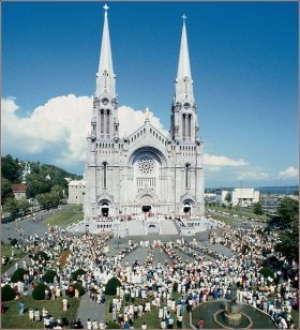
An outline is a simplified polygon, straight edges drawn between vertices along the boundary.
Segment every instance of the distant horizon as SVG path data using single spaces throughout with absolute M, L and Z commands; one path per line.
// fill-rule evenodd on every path
M 170 127 L 171 105 L 175 89 L 183 14 L 187 15 L 186 24 L 190 59 L 200 136 L 203 141 L 204 177 L 206 186 L 239 186 L 240 182 L 249 187 L 289 185 L 299 181 L 298 113 L 299 99 L 298 91 L 299 71 L 299 3 L 290 1 L 214 2 L 189 1 L 165 2 L 109 2 L 108 19 L 114 71 L 116 75 L 120 137 L 131 133 L 144 123 L 146 106 L 150 108 L 150 122 L 167 136 Z M 1 153 L 59 166 L 77 175 L 84 175 L 86 161 L 87 137 L 91 129 L 92 96 L 95 91 L 104 17 L 103 2 L 7 2 L 2 2 L 2 95 L 1 104 L 2 124 Z

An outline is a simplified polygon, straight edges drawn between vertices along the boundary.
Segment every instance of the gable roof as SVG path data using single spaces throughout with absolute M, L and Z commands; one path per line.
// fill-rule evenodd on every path
M 15 193 L 26 193 L 27 187 L 27 185 L 25 184 L 12 184 L 11 188 L 14 194 Z

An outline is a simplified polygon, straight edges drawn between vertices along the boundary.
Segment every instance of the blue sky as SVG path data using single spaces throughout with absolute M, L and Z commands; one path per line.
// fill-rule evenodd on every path
M 120 110 L 127 132 L 134 125 L 128 121 L 128 117 L 140 118 L 142 112 L 149 105 L 154 120 L 163 129 L 168 130 L 170 123 L 171 105 L 177 68 L 182 25 L 182 13 L 187 15 L 187 29 L 195 98 L 197 102 L 201 136 L 204 142 L 206 187 L 232 186 L 251 186 L 298 184 L 298 2 L 292 2 L 122 2 L 108 1 L 109 9 L 108 14 L 114 69 L 117 76 L 117 88 Z M 84 149 L 91 116 L 91 96 L 95 90 L 95 76 L 98 66 L 103 24 L 103 2 L 3 2 L 2 7 L 2 155 L 9 153 L 18 158 L 54 164 L 79 174 L 84 172 Z

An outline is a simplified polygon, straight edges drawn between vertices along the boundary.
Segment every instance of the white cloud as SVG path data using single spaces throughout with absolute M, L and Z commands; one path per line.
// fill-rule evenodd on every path
M 237 179 L 238 180 L 242 180 L 246 181 L 247 180 L 252 181 L 256 180 L 258 181 L 265 180 L 270 178 L 270 175 L 267 173 L 263 171 L 255 170 L 251 171 L 246 171 L 238 174 Z
M 297 169 L 292 166 L 290 166 L 284 170 L 279 172 L 279 178 L 283 179 L 286 180 L 284 179 L 297 178 L 299 176 L 299 172 L 298 169 Z
M 39 161 L 46 162 L 63 167 L 69 167 L 80 162 L 84 163 L 86 158 L 86 138 L 90 130 L 90 123 L 92 115 L 92 97 L 82 96 L 69 95 L 59 96 L 51 99 L 45 104 L 35 108 L 29 116 L 21 118 L 18 114 L 19 107 L 14 98 L 6 98 L 2 99 L 2 152 L 28 158 L 33 155 L 38 155 L 44 158 Z M 120 137 L 133 132 L 144 123 L 145 117 L 145 111 L 135 110 L 127 106 L 122 106 L 118 108 L 118 113 L 120 124 Z M 150 120 L 153 125 L 167 134 L 162 125 L 159 118 L 155 117 L 150 111 Z
M 242 159 L 238 159 L 238 160 L 231 159 L 225 156 L 218 156 L 214 155 L 204 154 L 204 163 L 206 168 L 211 171 L 218 171 L 222 167 L 226 166 L 231 167 L 237 167 L 244 166 L 248 165 L 248 163 Z

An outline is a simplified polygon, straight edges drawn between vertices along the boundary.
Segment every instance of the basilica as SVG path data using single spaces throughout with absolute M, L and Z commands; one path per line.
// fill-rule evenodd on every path
M 175 81 L 175 93 L 170 111 L 171 124 L 167 136 L 152 125 L 147 108 L 143 125 L 126 136 L 119 136 L 118 103 L 116 91 L 116 77 L 113 70 L 112 51 L 109 32 L 108 17 L 108 7 L 104 5 L 104 22 L 99 66 L 96 78 L 96 88 L 93 100 L 93 106 L 90 132 L 87 138 L 87 153 L 85 173 L 86 188 L 84 198 L 84 206 L 85 220 L 95 219 L 99 217 L 118 216 L 146 213 L 177 216 L 184 215 L 196 216 L 200 218 L 204 215 L 204 192 L 203 143 L 200 137 L 197 116 L 197 107 L 194 95 L 185 17 L 183 15 L 183 23 L 179 55 L 177 75 Z M 170 83 L 174 80 L 170 76 Z

